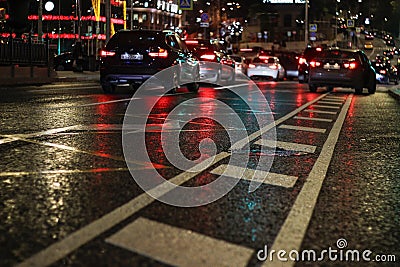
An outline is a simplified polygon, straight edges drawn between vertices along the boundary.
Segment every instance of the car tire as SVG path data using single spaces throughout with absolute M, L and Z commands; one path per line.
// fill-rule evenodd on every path
M 375 79 L 371 79 L 371 81 L 368 86 L 368 93 L 370 94 L 374 94 L 376 91 L 376 81 Z
M 363 87 L 361 86 L 356 86 L 355 89 L 355 94 L 362 94 L 363 92 Z
M 313 85 L 309 84 L 309 91 L 315 93 L 317 90 L 317 86 L 315 85 Z
M 109 83 L 102 83 L 101 85 L 104 92 L 107 93 L 113 93 L 115 92 L 116 86 Z

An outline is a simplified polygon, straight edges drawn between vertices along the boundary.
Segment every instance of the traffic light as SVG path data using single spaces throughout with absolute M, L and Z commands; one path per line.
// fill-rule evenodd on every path
M 9 15 L 9 19 L 7 21 L 8 28 L 13 32 L 19 34 L 21 34 L 30 30 L 30 24 L 28 20 L 29 10 L 30 0 L 8 0 L 7 2 Z

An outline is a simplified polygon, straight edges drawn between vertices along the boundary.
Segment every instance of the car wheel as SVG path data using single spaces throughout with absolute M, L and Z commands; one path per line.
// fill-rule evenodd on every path
M 356 86 L 355 89 L 355 93 L 358 94 L 362 94 L 363 90 L 363 87 L 361 86 Z
M 195 82 L 187 84 L 187 89 L 191 92 L 198 92 L 200 86 L 199 83 Z
M 312 92 L 316 92 L 317 90 L 317 86 L 313 85 L 310 85 L 309 83 L 309 91 Z
M 371 81 L 369 85 L 368 86 L 368 93 L 370 94 L 374 94 L 376 91 L 376 81 L 375 79 L 371 79 Z
M 116 86 L 109 83 L 102 83 L 101 85 L 104 92 L 107 93 L 111 93 L 115 92 Z
M 278 71 L 276 77 L 272 80 L 276 81 L 279 81 L 279 73 Z

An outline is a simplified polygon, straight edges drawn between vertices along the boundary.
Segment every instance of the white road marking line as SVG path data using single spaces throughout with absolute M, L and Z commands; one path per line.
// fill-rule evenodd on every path
M 194 232 L 190 230 L 183 229 L 158 222 L 141 217 L 139 218 L 118 232 L 107 239 L 106 242 L 128 250 L 157 260 L 164 263 L 174 266 L 246 266 L 254 251 L 246 247 L 241 246 Z
M 293 250 L 299 251 L 314 210 L 324 180 L 333 155 L 334 150 L 348 110 L 352 99 L 352 95 L 350 95 L 343 107 L 326 141 L 323 146 L 320 154 L 301 190 L 296 198 L 295 202 L 277 236 L 271 249 L 276 251 L 283 250 L 289 252 Z M 266 261 L 263 266 L 294 266 L 295 262 L 290 261 L 284 262 L 276 260 L 276 261 Z
M 336 106 L 322 105 L 312 105 L 313 108 L 320 108 L 335 109 L 339 109 L 342 107 Z
M 332 99 L 344 101 L 346 100 L 346 98 L 338 96 L 328 95 L 327 94 L 326 99 Z
M 79 125 L 73 125 L 75 126 L 71 126 L 65 127 L 52 129 L 33 133 L 23 134 L 12 134 L 0 135 L 1 136 L 5 138 L 6 139 L 0 140 L 0 144 L 4 144 L 16 141 L 21 140 L 21 138 L 32 138 L 55 134 L 62 132 L 73 130 L 81 126 Z
M 111 228 L 128 218 L 143 208 L 155 201 L 155 199 L 146 193 L 142 194 L 100 218 L 74 232 L 63 239 L 38 252 L 18 265 L 16 266 L 24 266 L 29 267 L 40 266 L 44 267 L 50 265 L 66 256 L 70 253 Z M 282 117 L 267 125 L 252 134 L 248 137 L 235 143 L 230 150 L 239 149 L 243 147 L 249 142 L 257 138 L 262 134 L 266 132 L 292 117 L 307 107 L 318 101 L 328 94 L 324 94 L 309 102 L 308 102 Z M 191 170 L 182 173 L 169 180 L 177 185 L 182 184 L 199 174 L 201 171 L 195 172 Z M 221 152 L 212 158 L 214 164 L 231 155 L 225 152 Z M 163 183 L 154 189 L 153 196 L 156 192 L 159 195 L 163 193 L 159 190 L 163 187 Z M 210 166 L 206 159 L 204 166 L 206 167 Z M 203 162 L 193 167 L 199 168 Z M 168 192 L 165 188 L 164 194 Z
M 257 170 L 246 168 L 230 165 L 223 164 L 215 168 L 210 173 L 218 175 L 224 175 L 232 178 L 249 180 L 250 181 L 255 180 L 261 183 L 288 188 L 293 187 L 297 180 L 297 177 L 293 176 L 286 175 L 268 172 L 267 171 Z M 240 176 L 241 173 L 244 176 Z
M 15 177 L 26 176 L 36 175 L 40 175 L 45 174 L 43 175 L 54 174 L 64 174 L 85 173 L 94 173 L 111 172 L 115 172 L 128 171 L 128 168 L 94 168 L 96 169 L 80 170 L 76 170 L 78 169 L 72 170 L 48 170 L 32 172 L 21 171 L 19 172 L 0 172 L 0 177 L 7 177 L 11 176 Z
M 319 104 L 323 104 L 336 105 L 340 105 L 340 107 L 343 103 L 341 100 L 340 102 L 336 101 L 323 100 L 316 102 Z
M 50 265 L 66 256 L 70 253 L 91 240 L 123 221 L 137 212 L 155 201 L 155 199 L 146 193 L 142 193 L 127 203 L 119 207 L 100 218 L 72 233 L 65 238 L 53 244 L 17 265 L 21 267 L 24 266 L 29 267 L 40 266 L 44 267 Z M 194 177 L 206 169 L 210 164 L 214 164 L 229 156 L 230 154 L 222 151 L 221 153 L 200 163 L 192 168 L 191 170 L 182 173 L 169 180 L 168 181 L 177 185 L 180 185 Z M 168 192 L 169 187 L 165 187 L 166 182 L 165 182 L 150 190 L 152 195 L 161 196 Z
M 337 113 L 338 112 L 328 111 L 317 110 L 311 109 L 308 109 L 304 110 L 304 112 L 313 113 L 325 114 L 329 114 L 336 115 Z
M 283 124 L 284 125 L 280 125 L 279 128 L 286 129 L 302 131 L 314 132 L 319 133 L 325 133 L 326 131 L 326 129 L 310 127 L 297 126 L 293 125 L 289 125 Z
M 327 95 L 328 94 L 323 94 L 317 98 L 303 105 L 291 112 L 280 118 L 269 124 L 265 126 L 259 130 L 249 135 L 248 137 L 238 141 L 234 144 L 232 146 L 230 149 L 233 150 L 237 149 L 238 150 L 242 149 L 247 143 L 252 141 L 256 139 L 263 134 L 275 127 L 294 116 L 305 109 L 306 108 L 318 101 Z
M 292 117 L 295 119 L 306 120 L 314 121 L 327 122 L 331 122 L 334 120 L 330 119 L 320 118 L 307 117 L 297 116 Z
M 276 141 L 276 142 L 272 140 L 261 139 L 254 143 L 263 146 L 270 147 L 274 148 L 275 146 L 282 149 L 287 150 L 297 151 L 301 152 L 314 153 L 316 149 L 316 146 L 290 142 Z

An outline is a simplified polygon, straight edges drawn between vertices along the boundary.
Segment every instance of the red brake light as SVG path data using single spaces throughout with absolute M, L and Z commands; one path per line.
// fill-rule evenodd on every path
M 311 61 L 310 64 L 311 67 L 317 67 L 321 65 L 321 63 L 317 61 Z
M 384 74 L 386 74 L 386 70 L 380 70 L 379 73 Z
M 307 62 L 305 58 L 301 57 L 300 57 L 298 61 L 298 62 L 301 66 L 301 64 L 306 64 L 306 62 Z
M 356 62 L 347 62 L 343 64 L 345 68 L 351 69 L 355 69 L 357 66 Z
M 196 40 L 186 40 L 185 43 L 188 44 L 198 44 L 198 41 Z
M 200 56 L 200 59 L 212 61 L 213 60 L 215 60 L 216 56 L 215 54 L 202 54 L 204 55 Z
M 278 65 L 276 64 L 272 64 L 268 67 L 271 69 L 277 70 L 278 69 Z
M 166 58 L 168 57 L 168 51 L 164 50 L 166 49 L 161 48 L 160 47 L 158 52 L 149 52 L 149 56 L 151 57 L 155 57 Z
M 115 52 L 111 51 L 102 50 L 100 51 L 100 55 L 101 57 L 105 57 L 114 56 L 115 54 Z

